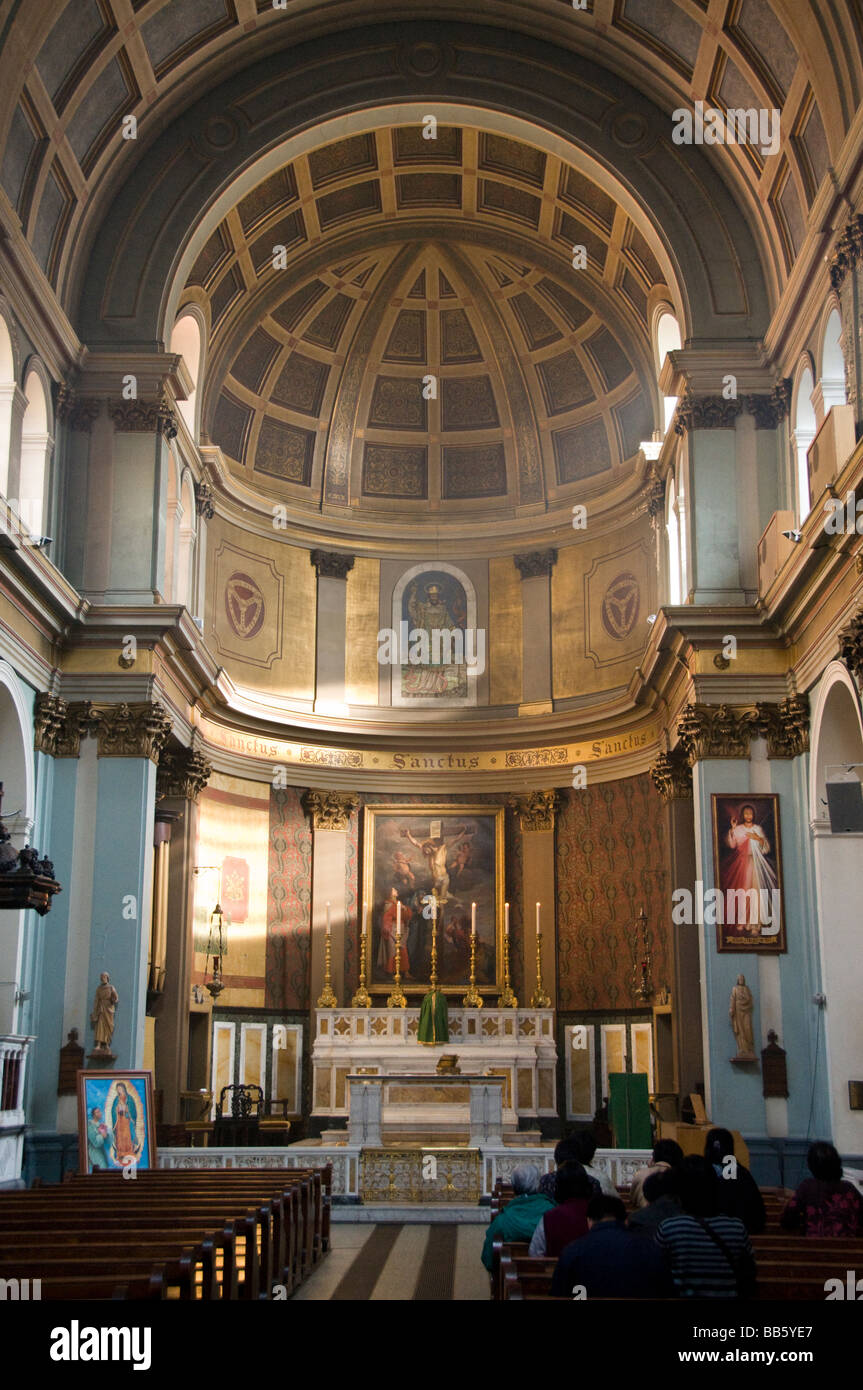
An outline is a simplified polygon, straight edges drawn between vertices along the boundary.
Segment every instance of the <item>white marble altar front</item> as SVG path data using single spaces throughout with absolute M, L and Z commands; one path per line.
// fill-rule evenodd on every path
M 413 1074 L 402 1073 L 394 1075 L 351 1075 L 348 1079 L 349 1101 L 348 1141 L 363 1146 L 375 1146 L 413 1139 L 430 1140 L 438 1137 L 465 1142 L 470 1146 L 502 1142 L 504 1076 Z
M 555 1085 L 557 1051 L 553 1031 L 553 1010 L 511 1009 L 451 1009 L 449 1017 L 449 1042 L 428 1047 L 417 1042 L 419 1008 L 372 1008 L 366 1009 L 318 1009 L 312 1053 L 313 1117 L 347 1119 L 350 1110 L 348 1076 L 360 1072 L 370 1076 L 433 1075 L 441 1054 L 456 1054 L 461 1072 L 466 1076 L 499 1076 L 503 1079 L 501 1132 L 514 1132 L 522 1121 L 556 1116 Z

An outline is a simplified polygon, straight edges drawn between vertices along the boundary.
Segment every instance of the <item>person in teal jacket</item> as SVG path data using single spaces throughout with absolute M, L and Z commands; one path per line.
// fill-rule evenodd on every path
M 495 1241 L 514 1242 L 529 1242 L 540 1220 L 555 1204 L 551 1199 L 539 1192 L 540 1172 L 534 1164 L 525 1164 L 517 1167 L 512 1172 L 511 1181 L 515 1196 L 489 1225 L 482 1252 L 482 1263 L 490 1273 L 492 1269 L 492 1246 Z

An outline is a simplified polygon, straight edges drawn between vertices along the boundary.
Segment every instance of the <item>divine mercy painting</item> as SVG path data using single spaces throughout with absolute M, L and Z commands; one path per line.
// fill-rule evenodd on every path
M 432 935 L 432 896 L 437 904 L 435 935 L 438 983 L 446 992 L 454 995 L 468 986 L 470 973 L 471 905 L 476 903 L 475 979 L 480 992 L 499 988 L 503 908 L 503 807 L 438 805 L 421 810 L 415 805 L 365 808 L 364 901 L 369 905 L 370 937 L 369 979 L 371 987 L 390 988 L 396 970 L 396 929 L 401 904 L 401 935 L 398 961 L 404 993 L 425 994 L 430 979 Z
M 715 880 L 719 895 L 715 916 L 718 951 L 782 953 L 786 950 L 778 798 L 776 794 L 713 794 L 712 799 Z

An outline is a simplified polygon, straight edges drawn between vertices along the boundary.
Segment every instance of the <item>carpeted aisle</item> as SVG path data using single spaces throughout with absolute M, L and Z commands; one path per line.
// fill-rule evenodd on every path
M 365 1224 L 335 1223 L 331 1230 L 331 1252 L 295 1295 L 296 1300 L 385 1301 L 489 1301 L 489 1280 L 479 1260 L 486 1228 L 482 1225 L 432 1224 Z

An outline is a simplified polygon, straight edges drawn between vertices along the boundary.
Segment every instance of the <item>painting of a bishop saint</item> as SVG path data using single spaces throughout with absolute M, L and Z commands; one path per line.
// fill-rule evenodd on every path
M 420 699 L 443 701 L 465 699 L 468 693 L 467 665 L 464 658 L 464 640 L 467 621 L 467 600 L 464 586 L 452 575 L 444 571 L 429 570 L 409 582 L 402 598 L 402 621 L 407 622 L 412 641 L 417 642 L 417 634 L 422 634 L 428 645 L 428 660 L 401 666 L 401 695 L 405 701 Z
M 780 952 L 786 949 L 782 896 L 778 798 L 774 795 L 737 796 L 713 795 L 714 847 L 717 888 L 721 891 L 716 921 L 718 950 L 768 950 Z

